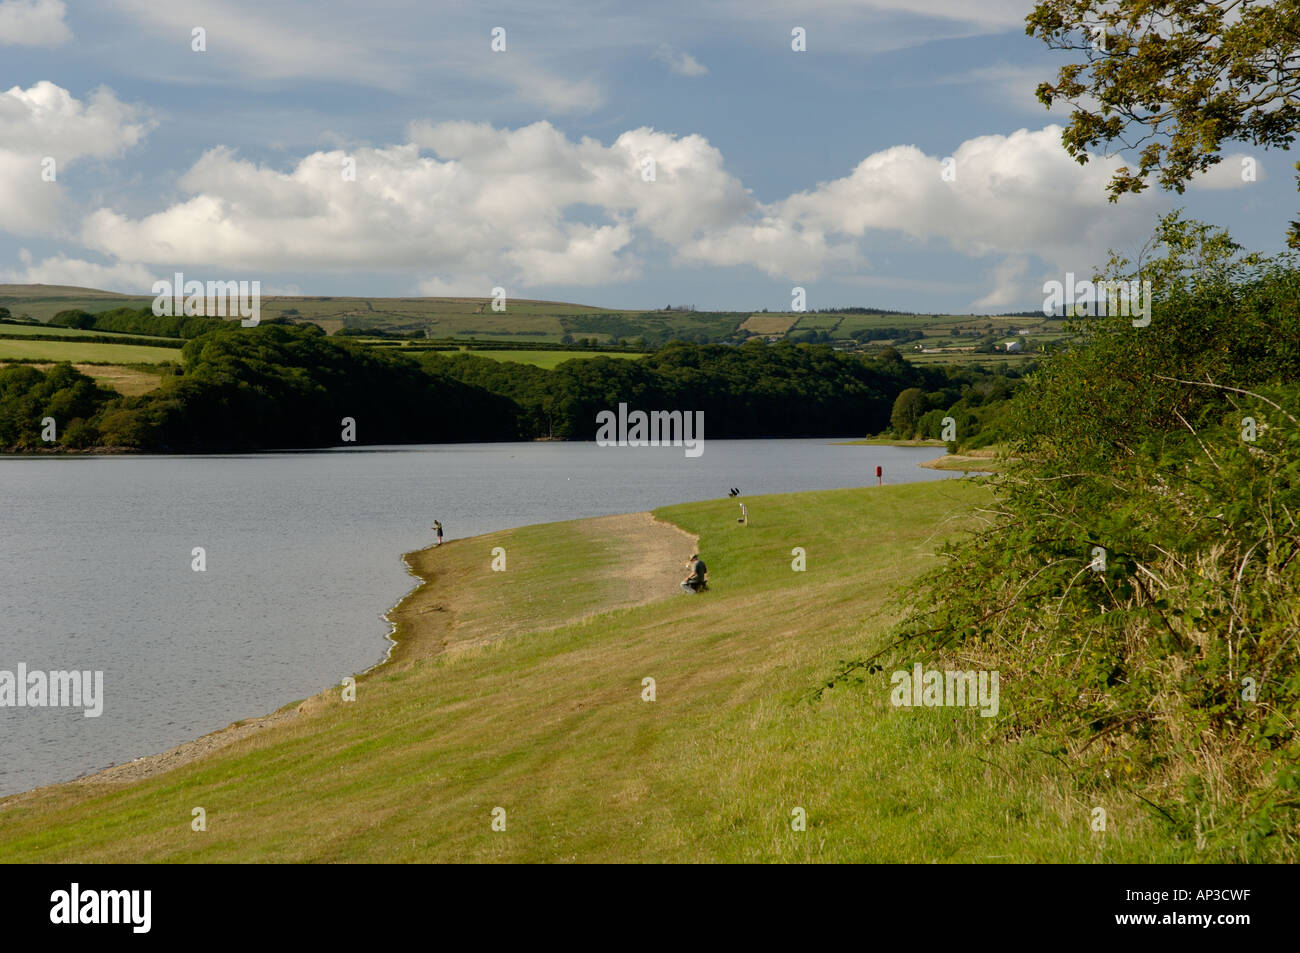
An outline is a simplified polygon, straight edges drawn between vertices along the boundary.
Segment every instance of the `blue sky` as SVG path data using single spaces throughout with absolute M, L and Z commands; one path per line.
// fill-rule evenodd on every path
M 1043 281 L 1090 273 L 1110 248 L 1135 253 L 1168 208 L 1223 225 L 1251 249 L 1278 250 L 1297 198 L 1288 156 L 1230 144 L 1226 162 L 1181 197 L 1153 190 L 1109 205 L 1103 185 L 1120 158 L 1101 156 L 1081 168 L 1059 146 L 1064 113 L 1037 105 L 1032 90 L 1068 60 L 1023 33 L 1030 2 L 950 0 L 828 0 L 810 3 L 740 2 L 356 3 L 0 0 L 0 281 L 85 285 L 140 293 L 179 269 L 192 278 L 261 280 L 264 293 L 487 296 L 499 285 L 510 295 L 636 308 L 689 303 L 712 309 L 789 309 L 793 286 L 805 287 L 808 305 L 987 312 L 1041 307 Z M 1255 181 L 1242 181 L 1241 158 L 1256 160 Z M 792 50 L 793 29 L 805 30 L 806 51 Z M 504 30 L 504 51 L 491 49 L 495 28 Z M 206 50 L 193 50 L 195 28 L 203 29 Z

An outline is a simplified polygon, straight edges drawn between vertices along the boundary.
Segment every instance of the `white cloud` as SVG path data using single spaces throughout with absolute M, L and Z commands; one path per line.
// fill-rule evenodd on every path
M 1188 181 L 1188 187 L 1196 190 L 1219 191 L 1243 188 L 1266 179 L 1264 164 L 1255 157 L 1242 153 L 1235 153 L 1224 157 L 1219 163 Z
M 1151 199 L 1141 196 L 1121 207 L 1107 205 L 1104 186 L 1118 159 L 1097 159 L 1082 168 L 1062 151 L 1059 127 L 972 138 L 953 150 L 954 181 L 944 179 L 942 159 L 907 145 L 872 153 L 847 175 L 775 202 L 762 203 L 728 170 L 721 152 L 700 135 L 677 136 L 645 127 L 627 131 L 608 145 L 591 138 L 571 139 L 545 121 L 509 130 L 471 122 L 411 123 L 405 144 L 311 153 L 284 170 L 249 162 L 222 146 L 206 152 L 178 182 L 187 198 L 138 220 L 104 207 L 87 217 L 81 237 L 88 247 L 107 255 L 128 247 L 135 259 L 160 267 L 219 267 L 251 277 L 283 270 L 388 272 L 416 277 L 426 293 L 484 294 L 493 286 L 517 288 L 603 284 L 639 276 L 645 253 L 665 247 L 679 266 L 749 266 L 779 280 L 811 280 L 827 273 L 846 275 L 865 266 L 863 241 L 901 234 L 916 242 L 945 244 L 967 257 L 1004 256 L 982 305 L 997 308 L 1021 298 L 1013 289 L 1032 255 L 1061 270 L 1084 271 L 1100 260 L 1105 248 L 1146 227 Z M 348 159 L 355 161 L 355 181 L 343 176 Z
M 63 0 L 0 0 L 0 45 L 58 46 L 71 38 L 71 33 L 64 20 L 66 9 Z
M 677 248 L 753 215 L 758 205 L 736 178 L 725 171 L 721 154 L 700 136 L 677 137 L 650 129 L 629 130 L 608 147 L 588 137 L 573 142 L 545 121 L 506 131 L 483 123 L 413 123 L 407 145 L 312 153 L 286 172 L 254 164 L 221 147 L 207 151 L 177 183 L 190 197 L 155 214 L 134 220 L 108 208 L 89 215 L 82 232 L 86 245 L 107 254 L 128 246 L 138 258 L 164 266 L 218 263 L 232 269 L 359 269 L 432 274 L 448 288 L 459 274 L 493 276 L 493 284 L 595 284 L 635 276 L 641 265 L 628 250 L 637 231 Z M 565 218 L 573 206 L 595 206 L 609 220 L 593 224 Z M 644 180 L 641 161 L 655 160 L 654 181 Z M 344 160 L 355 159 L 355 182 L 344 179 Z M 691 252 L 716 261 L 719 256 L 703 245 Z
M 1023 279 L 1029 268 L 1029 260 L 1023 256 L 1014 256 L 1006 259 L 993 269 L 994 288 L 985 295 L 972 303 L 974 309 L 1002 309 L 1016 306 L 1035 299 L 1031 289 L 1026 286 Z
M 117 156 L 140 141 L 151 126 L 140 108 L 119 101 L 111 91 L 101 87 L 90 94 L 84 102 L 73 97 L 64 89 L 45 80 L 25 90 L 16 86 L 0 94 L 0 229 L 19 234 L 57 233 L 61 182 L 65 167 L 84 157 L 104 158 Z M 42 174 L 52 168 L 53 180 Z
M 84 287 L 134 294 L 147 294 L 157 276 L 142 264 L 120 261 L 105 265 L 66 256 L 63 252 L 36 262 L 26 248 L 18 252 L 22 268 L 0 272 L 0 279 L 7 283 L 26 284 L 64 285 Z
M 919 241 L 942 241 L 964 255 L 1010 254 L 1035 255 L 1062 268 L 1081 270 L 1080 256 L 1093 265 L 1105 248 L 1149 224 L 1153 199 L 1148 195 L 1135 196 L 1121 206 L 1107 205 L 1105 186 L 1121 159 L 1096 157 L 1081 167 L 1060 146 L 1061 127 L 1050 125 L 1040 130 L 976 137 L 963 142 L 952 152 L 954 181 L 944 181 L 942 157 L 926 155 L 913 146 L 895 146 L 867 157 L 849 175 L 793 196 L 778 204 L 781 218 L 829 233 L 857 237 L 874 230 L 894 230 Z
M 692 77 L 702 76 L 708 73 L 708 68 L 699 62 L 690 54 L 684 51 L 676 50 L 667 44 L 662 44 L 655 53 L 655 58 L 665 63 L 671 72 L 677 75 Z
M 140 108 L 118 101 L 111 90 L 101 87 L 90 94 L 85 102 L 77 100 L 66 90 L 48 81 L 42 81 L 25 90 L 16 86 L 0 94 L 0 148 L 17 153 L 53 155 L 65 161 L 84 156 L 105 157 L 120 155 L 125 149 L 136 144 L 151 127 Z

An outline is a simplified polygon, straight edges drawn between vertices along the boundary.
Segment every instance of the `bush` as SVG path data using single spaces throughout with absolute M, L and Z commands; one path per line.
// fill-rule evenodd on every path
M 1157 230 L 1170 255 L 1148 267 L 1159 283 L 1150 326 L 1136 329 L 1126 317 L 1094 319 L 1076 327 L 1073 343 L 1028 380 L 1011 404 L 1019 463 L 996 482 L 1001 517 L 986 529 L 945 547 L 946 562 L 907 595 L 912 611 L 896 631 L 894 661 L 915 661 L 917 652 L 1001 672 L 1005 734 L 1033 734 L 1048 752 L 1072 762 L 1082 787 L 1098 797 L 1119 785 L 1145 799 L 1197 857 L 1214 860 L 1295 860 L 1300 854 L 1300 743 L 1295 729 L 1300 716 L 1300 450 L 1300 276 L 1288 255 L 1272 261 L 1241 255 L 1224 233 L 1171 216 Z

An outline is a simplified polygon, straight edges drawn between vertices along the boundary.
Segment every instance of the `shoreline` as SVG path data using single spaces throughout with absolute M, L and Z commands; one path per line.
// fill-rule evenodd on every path
M 155 752 L 88 771 L 75 777 L 50 782 L 28 789 L 0 796 L 0 812 L 15 801 L 61 785 L 100 783 L 125 784 L 168 771 L 270 728 L 314 711 L 342 687 L 341 681 L 304 698 L 287 702 L 270 712 L 238 718 L 223 726 Z M 374 663 L 351 674 L 358 682 L 391 667 L 440 654 L 442 650 L 430 653 L 417 652 L 418 645 L 402 635 L 403 613 L 414 598 L 437 579 L 430 566 L 423 573 L 417 562 L 439 548 L 432 545 L 401 554 L 401 561 L 415 582 L 398 600 L 379 616 L 388 626 L 383 654 Z M 655 519 L 649 510 L 631 513 L 611 514 L 558 522 L 591 523 L 645 516 L 653 524 L 682 532 L 677 526 Z M 449 546 L 490 539 L 494 536 L 550 523 L 540 523 L 508 528 L 444 543 Z M 883 445 L 931 449 L 944 446 L 940 443 L 884 441 Z M 938 466 L 946 457 L 915 463 L 919 467 L 929 469 L 974 469 Z M 63 455 L 58 450 L 15 455 L 21 457 Z M 830 445 L 882 444 L 873 440 L 834 443 Z M 190 454 L 149 454 L 159 456 L 194 456 Z M 75 451 L 76 455 L 92 455 L 87 451 Z M 875 488 L 864 485 L 856 489 Z
M 60 786 L 99 784 L 126 785 L 169 772 L 276 726 L 283 725 L 320 710 L 343 688 L 341 682 L 304 698 L 288 702 L 273 711 L 234 720 L 227 725 L 159 751 L 88 772 L 71 778 L 0 796 L 0 813 L 12 806 Z M 440 646 L 429 644 L 439 634 L 449 634 L 454 623 L 446 617 L 436 631 L 423 631 L 413 618 L 434 611 L 449 617 L 455 613 L 441 604 L 415 609 L 415 601 L 441 578 L 427 562 L 440 547 L 435 544 L 400 555 L 408 574 L 416 579 L 415 584 L 380 617 L 389 624 L 384 655 L 379 661 L 352 675 L 358 685 L 371 676 L 444 654 L 449 649 L 483 644 L 483 640 L 458 642 L 446 637 Z M 630 513 L 605 515 L 562 521 L 558 523 L 597 524 L 640 523 L 684 537 L 683 547 L 698 546 L 698 538 L 670 523 L 657 519 L 650 510 Z M 443 547 L 462 545 L 553 523 L 540 523 L 508 528 L 444 543 Z M 641 603 L 625 602 L 602 607 L 602 612 Z M 557 626 L 540 626 L 515 635 L 543 632 Z M 675 579 L 677 570 L 674 562 L 670 573 Z M 570 624 L 573 620 L 564 620 L 557 625 Z

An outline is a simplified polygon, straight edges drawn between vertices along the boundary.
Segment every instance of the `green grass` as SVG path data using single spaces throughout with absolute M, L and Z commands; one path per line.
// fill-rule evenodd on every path
M 110 337 L 123 337 L 126 332 L 110 332 L 91 330 L 84 330 L 46 325 L 33 325 L 0 323 L 0 337 L 23 336 L 34 335 L 85 338 Z M 128 335 L 140 339 L 142 343 L 150 341 L 174 341 L 178 339 L 149 335 Z
M 0 339 L 0 360 L 24 359 L 57 362 L 95 362 L 119 364 L 154 364 L 169 361 L 175 362 L 179 359 L 180 351 L 174 348 L 113 344 L 105 344 L 76 341 L 31 341 L 8 339 Z
M 494 350 L 472 350 L 473 355 L 504 361 L 511 361 L 529 364 L 548 369 L 552 368 L 565 361 L 575 359 L 590 359 L 596 357 L 604 357 L 633 359 L 642 358 L 644 354 L 628 352 L 594 352 L 590 350 L 562 351 Z
M 841 336 L 836 334 L 837 329 L 841 326 L 844 320 L 844 315 L 828 314 L 801 314 L 789 333 L 811 330 L 816 331 L 825 331 L 833 336 Z
M 667 507 L 657 514 L 700 536 L 713 591 L 694 598 L 667 591 L 662 602 L 601 613 L 614 581 L 574 587 L 574 552 L 588 553 L 593 567 L 639 560 L 621 540 L 596 540 L 591 520 L 552 524 L 451 543 L 415 557 L 433 581 L 414 595 L 398 629 L 403 646 L 413 646 L 411 618 L 438 634 L 451 618 L 482 634 L 576 621 L 475 646 L 452 638 L 452 649 L 432 658 L 409 657 L 358 681 L 357 702 L 343 703 L 335 690 L 308 702 L 311 711 L 173 771 L 129 785 L 67 784 L 0 802 L 0 860 L 77 862 L 450 861 L 1168 861 L 1186 856 L 1137 803 L 1116 788 L 1079 796 L 1063 766 L 1032 744 L 995 741 L 990 723 L 971 710 L 893 708 L 885 672 L 806 700 L 846 660 L 878 647 L 893 616 L 886 599 L 894 588 L 930 565 L 938 538 L 971 525 L 971 511 L 989 500 L 986 488 L 963 480 L 890 487 L 748 498 L 752 526 L 737 526 L 731 499 Z M 1110 820 L 1104 837 L 1089 831 L 1091 808 L 1104 805 Z M 507 573 L 487 570 L 495 545 L 509 552 Z M 208 831 L 191 832 L 191 809 L 206 808 Z M 507 831 L 491 831 L 491 810 L 507 809 Z M 791 571 L 791 549 L 806 549 L 807 571 Z M 1018 687 L 1002 685 L 1002 711 L 1013 710 Z M 807 811 L 807 831 L 791 830 L 793 809 Z M 657 700 L 640 698 L 646 676 L 657 680 Z
M 1037 355 L 1030 353 L 996 353 L 954 352 L 935 354 L 926 354 L 900 348 L 900 352 L 908 363 L 928 364 L 987 365 L 1003 364 L 1016 365 L 1043 358 L 1041 354 Z

